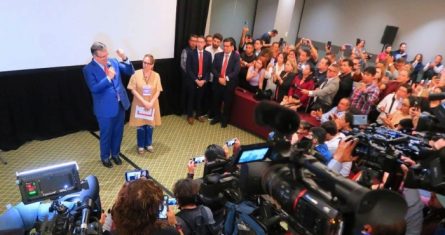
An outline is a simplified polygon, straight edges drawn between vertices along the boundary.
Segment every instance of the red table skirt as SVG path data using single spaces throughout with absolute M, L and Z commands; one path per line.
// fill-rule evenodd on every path
M 256 105 L 260 102 L 253 98 L 253 94 L 241 88 L 236 88 L 235 95 L 233 103 L 233 108 L 231 113 L 230 122 L 232 125 L 256 135 L 267 140 L 268 134 L 271 130 L 267 128 L 260 126 L 255 123 L 254 112 Z M 314 126 L 319 126 L 320 122 L 310 115 L 306 113 L 299 113 L 300 120 L 305 120 Z

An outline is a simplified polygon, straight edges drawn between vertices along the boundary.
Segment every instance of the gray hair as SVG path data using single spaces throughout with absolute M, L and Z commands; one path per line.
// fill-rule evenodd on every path
M 93 43 L 90 49 L 91 50 L 91 54 L 94 55 L 96 55 L 96 52 L 99 51 L 103 50 L 107 48 L 105 44 L 101 42 L 97 42 L 97 41 Z
M 155 61 L 154 56 L 151 54 L 145 54 L 143 58 L 143 59 L 148 58 L 150 58 L 152 64 L 154 65 Z

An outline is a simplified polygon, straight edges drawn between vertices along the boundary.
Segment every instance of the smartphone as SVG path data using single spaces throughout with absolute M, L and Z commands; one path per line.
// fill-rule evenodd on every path
M 193 160 L 195 164 L 199 164 L 204 162 L 205 160 L 205 156 L 195 156 L 197 157 L 193 157 L 192 160 Z
M 234 139 L 231 139 L 227 141 L 226 140 L 226 145 L 229 147 L 233 146 L 235 144 L 236 140 L 236 138 L 232 138 Z
M 163 201 L 159 208 L 159 211 L 158 218 L 163 220 L 168 218 L 167 217 L 168 203 L 169 199 L 168 195 L 164 195 Z
M 368 123 L 368 116 L 366 115 L 353 115 L 353 124 L 354 126 L 367 125 Z
M 176 198 L 168 198 L 168 203 L 167 201 L 168 206 L 173 206 L 177 205 L 177 201 Z
M 330 49 L 332 44 L 332 42 L 331 41 L 327 41 L 327 48 Z
M 148 170 L 133 170 L 125 172 L 125 180 L 128 182 L 139 179 L 139 178 L 144 177 L 148 178 L 149 177 L 149 173 Z

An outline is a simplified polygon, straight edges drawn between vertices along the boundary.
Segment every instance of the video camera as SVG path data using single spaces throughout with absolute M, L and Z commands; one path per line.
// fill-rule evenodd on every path
M 434 151 L 428 142 L 432 136 L 440 137 L 441 133 L 428 134 L 420 133 L 416 136 L 372 124 L 363 130 L 355 129 L 344 134 L 352 136 L 350 140 L 354 139 L 359 140 L 352 154 L 359 157 L 358 161 L 359 165 L 363 166 L 364 174 L 360 183 L 365 186 L 369 187 L 373 178 L 383 177 L 383 172 L 389 173 L 389 177 L 384 186 L 386 189 L 398 190 L 401 184 L 404 182 L 405 187 L 416 188 L 420 188 L 440 193 L 445 193 L 445 171 L 445 151 Z M 400 166 L 404 163 L 402 159 L 404 155 L 420 163 L 415 166 L 406 165 L 410 170 L 406 179 L 403 179 L 403 173 Z M 431 124 L 423 124 L 420 120 L 422 130 L 431 130 L 423 126 L 431 126 Z M 432 121 L 425 117 L 428 123 Z
M 77 163 L 73 162 L 65 163 L 17 173 L 17 181 L 23 202 L 11 208 L 0 217 L 0 233 L 4 234 L 8 233 L 15 234 L 25 233 L 34 230 L 39 234 L 101 234 L 102 230 L 99 220 L 101 213 L 101 204 L 99 194 L 99 185 L 96 176 L 88 176 L 82 182 L 79 176 Z M 52 203 L 42 203 L 49 198 Z
M 260 234 L 284 229 L 278 224 L 285 221 L 288 225 L 288 230 L 302 234 L 351 234 L 354 230 L 365 224 L 375 225 L 379 224 L 388 225 L 403 221 L 407 207 L 403 198 L 397 193 L 387 190 L 378 190 L 372 191 L 331 171 L 323 164 L 319 162 L 305 151 L 290 145 L 289 136 L 298 129 L 300 120 L 296 112 L 272 102 L 264 101 L 256 106 L 255 117 L 257 124 L 271 128 L 274 132 L 269 141 L 261 144 L 242 146 L 238 154 L 233 160 L 233 164 L 240 166 L 239 175 L 232 174 L 228 177 L 238 178 L 237 184 L 226 184 L 224 188 L 236 187 L 240 189 L 238 201 L 230 201 L 238 204 L 227 215 L 232 215 L 234 210 L 238 211 L 240 220 L 249 225 L 256 232 Z M 241 212 L 245 202 L 256 205 L 254 211 L 248 217 Z M 226 228 L 231 227 L 227 224 L 230 219 L 226 219 Z M 216 182 L 215 187 L 219 187 Z

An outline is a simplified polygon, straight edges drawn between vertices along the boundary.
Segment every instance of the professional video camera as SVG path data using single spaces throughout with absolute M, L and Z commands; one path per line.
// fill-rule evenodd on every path
M 385 182 L 384 187 L 393 190 L 398 190 L 404 181 L 404 175 L 400 167 L 404 163 L 401 157 L 406 156 L 420 163 L 415 166 L 407 165 L 410 169 L 404 185 L 411 188 L 420 188 L 433 191 L 440 193 L 445 193 L 445 178 L 443 170 L 445 169 L 445 152 L 433 150 L 429 143 L 430 139 L 444 138 L 443 134 L 437 132 L 436 121 L 429 114 L 422 114 L 414 136 L 373 124 L 361 130 L 357 129 L 344 134 L 353 136 L 348 140 L 359 140 L 352 154 L 359 157 L 357 161 L 361 167 L 362 173 L 359 183 L 367 187 L 371 186 L 373 180 L 382 178 L 384 172 L 389 173 L 388 178 Z
M 16 173 L 17 181 L 23 202 L 13 207 L 0 216 L 0 234 L 26 234 L 32 231 L 36 234 L 102 234 L 102 230 L 99 220 L 101 213 L 101 204 L 99 194 L 99 187 L 97 177 L 89 175 L 82 182 L 79 176 L 77 163 L 72 162 Z M 51 200 L 51 203 L 42 203 L 47 199 Z
M 299 118 L 296 112 L 278 105 L 272 102 L 262 101 L 255 110 L 255 119 L 258 124 L 272 129 L 274 133 L 267 143 L 243 146 L 233 161 L 240 167 L 238 180 L 236 184 L 226 184 L 225 188 L 239 187 L 241 195 L 238 201 L 232 201 L 228 208 L 225 229 L 225 233 L 230 234 L 242 224 L 247 225 L 258 234 L 262 234 L 279 231 L 277 229 L 294 231 L 300 234 L 351 234 L 353 230 L 365 224 L 378 225 L 389 225 L 403 221 L 407 208 L 405 201 L 399 194 L 388 190 L 378 190 L 372 191 L 327 169 L 325 165 L 319 162 L 312 156 L 308 155 L 306 151 L 291 147 L 288 136 L 296 131 L 299 125 Z M 229 222 L 236 222 L 238 226 L 232 226 L 232 230 L 227 230 L 230 226 Z M 287 229 L 280 226 L 280 221 L 288 224 Z M 232 173 L 229 178 L 238 178 Z M 235 219 L 237 213 L 239 213 L 238 219 Z

